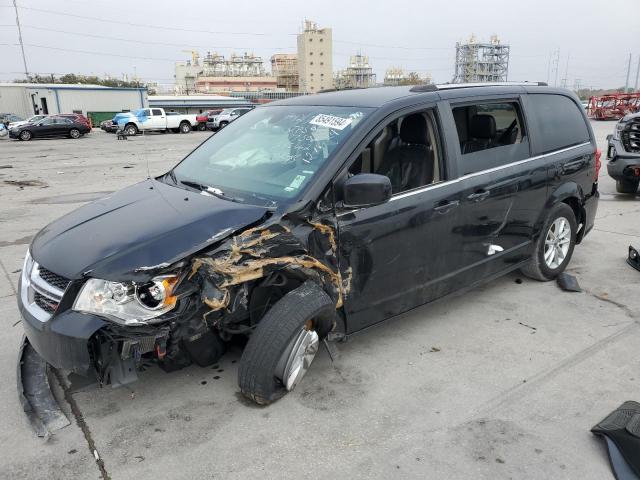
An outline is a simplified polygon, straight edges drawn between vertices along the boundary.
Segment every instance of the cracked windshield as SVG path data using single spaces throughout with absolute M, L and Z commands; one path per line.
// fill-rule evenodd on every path
M 280 201 L 296 198 L 338 146 L 346 140 L 357 125 L 367 114 L 370 109 L 358 107 L 282 106 L 258 107 L 219 132 L 193 152 L 173 170 L 173 177 L 178 183 L 233 200 L 243 202 L 275 205 Z

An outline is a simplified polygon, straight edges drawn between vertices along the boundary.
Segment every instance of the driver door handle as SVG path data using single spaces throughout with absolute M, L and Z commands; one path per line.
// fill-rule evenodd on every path
M 475 202 L 479 202 L 484 200 L 490 195 L 490 191 L 482 189 L 474 193 L 469 195 L 467 198 L 472 201 Z

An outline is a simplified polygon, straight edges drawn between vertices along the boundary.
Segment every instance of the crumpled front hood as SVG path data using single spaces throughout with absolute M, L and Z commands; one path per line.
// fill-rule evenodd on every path
M 146 180 L 82 207 L 49 224 L 36 235 L 31 246 L 31 252 L 35 260 L 47 269 L 71 279 L 80 278 L 84 272 L 91 271 L 90 276 L 111 280 L 146 280 L 154 270 L 167 266 L 224 238 L 233 232 L 260 221 L 268 211 L 265 207 L 240 204 L 182 189 L 154 180 Z

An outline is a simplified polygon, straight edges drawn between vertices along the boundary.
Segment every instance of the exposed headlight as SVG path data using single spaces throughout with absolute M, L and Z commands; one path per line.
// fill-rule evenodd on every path
M 159 276 L 147 283 L 137 284 L 127 282 L 115 282 L 98 279 L 89 279 L 85 284 L 76 299 L 73 308 L 77 311 L 99 314 L 109 317 L 118 323 L 126 325 L 137 325 L 149 323 L 149 321 L 173 309 L 176 303 L 176 298 L 173 294 L 173 288 L 177 281 L 177 276 Z

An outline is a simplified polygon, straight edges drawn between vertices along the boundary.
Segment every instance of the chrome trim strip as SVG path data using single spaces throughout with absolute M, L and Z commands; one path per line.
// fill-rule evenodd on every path
M 33 290 L 31 283 L 31 277 L 36 268 L 36 263 L 31 259 L 29 251 L 27 254 L 21 275 L 20 290 L 20 294 L 21 300 L 25 308 L 34 318 L 43 323 L 47 321 L 51 318 L 51 314 L 45 311 L 38 306 L 33 298 L 33 294 L 30 294 L 30 289 Z
M 64 294 L 64 291 L 61 290 L 45 281 L 39 274 L 39 265 L 34 261 L 34 268 L 30 277 L 32 287 L 37 290 L 42 294 L 46 296 L 55 300 L 60 300 Z
M 480 171 L 464 175 L 455 179 L 443 182 L 428 185 L 420 189 L 410 191 L 391 197 L 390 202 L 420 193 L 433 188 L 437 188 L 462 181 L 471 178 L 489 173 L 495 172 L 507 168 L 523 164 L 543 158 L 573 150 L 587 145 L 591 145 L 591 142 L 585 142 L 581 144 L 565 148 L 544 154 L 503 165 Z

